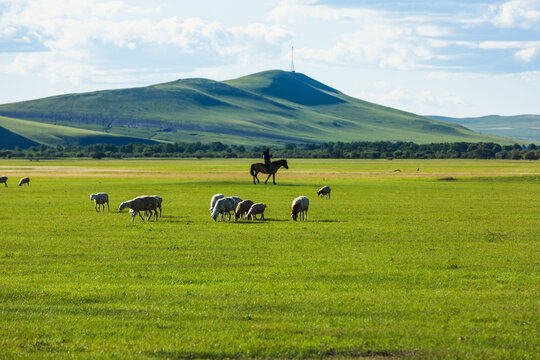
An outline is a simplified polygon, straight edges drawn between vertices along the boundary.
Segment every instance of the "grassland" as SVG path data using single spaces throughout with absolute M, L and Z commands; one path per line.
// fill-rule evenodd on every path
M 0 161 L 0 175 L 9 175 L 8 188 L 0 188 L 0 223 L 3 230 L 0 249 L 0 359 L 116 358 L 121 359 L 250 358 L 332 358 L 537 359 L 539 351 L 539 234 L 540 168 L 537 162 L 513 161 L 352 161 L 290 160 L 290 169 L 278 173 L 278 185 L 253 185 L 247 173 L 250 160 L 60 161 Z M 220 192 L 267 203 L 266 222 L 212 222 L 207 206 L 211 195 Z M 130 221 L 129 214 L 117 212 L 118 203 L 144 193 L 163 196 L 163 217 L 157 222 Z M 312 202 L 307 222 L 293 223 L 289 217 L 291 199 L 304 193 Z M 96 213 L 88 195 L 99 190 L 110 193 L 111 213 Z M 319 200 L 314 192 L 325 183 L 333 188 L 332 200 Z M 18 176 L 31 176 L 30 187 L 16 187 Z

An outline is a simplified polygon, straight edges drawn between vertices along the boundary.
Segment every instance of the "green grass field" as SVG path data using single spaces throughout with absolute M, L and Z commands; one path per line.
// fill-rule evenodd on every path
M 0 174 L 9 176 L 7 189 L 0 185 L 0 359 L 91 359 L 282 358 L 471 359 L 539 359 L 539 237 L 540 167 L 538 162 L 513 161 L 400 161 L 290 160 L 289 169 L 278 172 L 277 185 L 253 185 L 248 174 L 250 160 L 17 161 L 0 160 Z M 220 192 L 267 204 L 266 221 L 212 222 L 208 209 L 211 195 Z M 117 211 L 119 203 L 144 193 L 163 196 L 163 217 L 157 222 L 130 221 L 129 213 Z M 292 199 L 300 194 L 310 197 L 308 221 L 295 223 L 289 218 Z M 102 191 L 110 193 L 111 213 L 95 213 L 89 194 Z M 332 200 L 317 199 L 316 190 L 325 183 L 332 187 Z M 16 186 L 21 176 L 31 176 L 30 187 Z

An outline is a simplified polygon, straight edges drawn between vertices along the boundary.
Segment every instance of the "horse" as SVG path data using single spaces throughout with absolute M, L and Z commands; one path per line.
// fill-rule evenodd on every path
M 253 183 L 256 184 L 255 179 L 258 183 L 260 182 L 257 176 L 258 173 L 269 174 L 265 182 L 265 185 L 270 177 L 273 176 L 273 183 L 276 184 L 275 179 L 275 175 L 279 168 L 283 166 L 286 170 L 288 167 L 287 160 L 283 159 L 277 160 L 272 162 L 271 172 L 268 171 L 264 163 L 256 163 L 252 164 L 250 169 L 250 173 L 253 178 Z

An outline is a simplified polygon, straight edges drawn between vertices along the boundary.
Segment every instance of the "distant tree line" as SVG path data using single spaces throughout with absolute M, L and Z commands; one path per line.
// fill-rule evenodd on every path
M 540 156 L 540 150 L 535 144 L 523 145 L 501 145 L 494 143 L 469 143 L 465 142 L 447 143 L 417 144 L 408 142 L 375 141 L 377 142 L 332 142 L 316 144 L 288 144 L 283 147 L 271 147 L 274 158 L 322 158 L 355 159 L 486 159 L 539 160 Z M 194 143 L 130 144 L 121 146 L 112 144 L 97 144 L 85 146 L 69 145 L 65 146 L 59 145 L 51 147 L 44 145 L 35 146 L 25 149 L 0 150 L 0 158 L 20 158 L 37 159 L 72 157 L 101 159 L 102 158 L 203 158 L 259 158 L 266 146 L 247 147 L 242 145 L 227 145 L 220 142 L 214 142 L 206 144 L 199 142 Z

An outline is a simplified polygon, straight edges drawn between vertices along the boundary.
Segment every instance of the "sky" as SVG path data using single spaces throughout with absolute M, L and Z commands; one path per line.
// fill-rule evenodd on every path
M 335 0 L 190 0 L 0 0 L 0 104 L 62 94 L 148 85 L 193 77 L 226 80 L 270 69 L 290 70 L 293 45 L 295 70 L 357 98 L 419 114 L 464 117 L 491 115 L 540 114 L 540 0 L 479 1 L 475 0 Z

